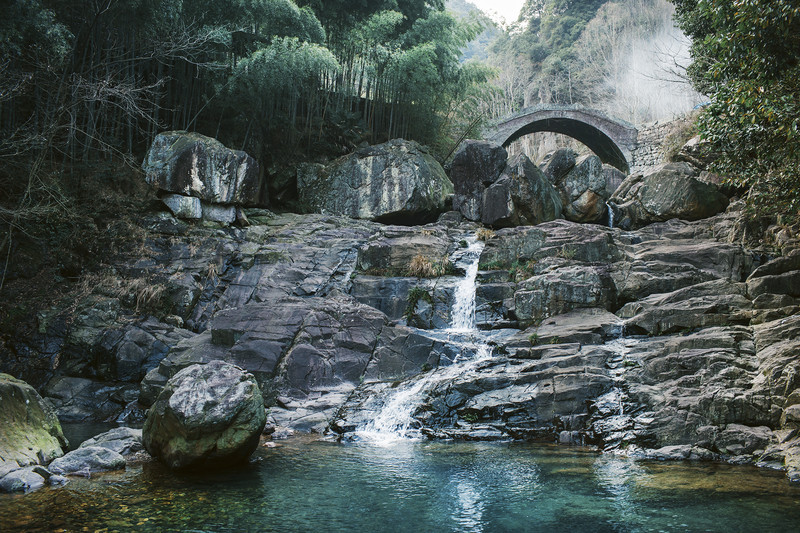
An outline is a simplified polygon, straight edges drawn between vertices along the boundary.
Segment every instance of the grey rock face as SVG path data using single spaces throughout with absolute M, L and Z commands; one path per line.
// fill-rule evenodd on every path
M 655 294 L 633 303 L 626 304 L 618 313 L 620 317 L 627 319 L 625 324 L 628 331 L 656 335 L 660 335 L 692 330 L 697 328 L 719 326 L 731 324 L 749 324 L 752 315 L 751 311 L 752 303 L 745 296 L 747 287 L 742 283 L 737 283 L 722 279 L 698 284 L 665 294 Z
M 312 172 L 308 169 L 298 175 L 298 193 L 300 200 L 319 212 L 385 222 L 397 222 L 417 224 L 432 220 L 445 209 L 445 201 L 453 192 L 453 186 L 439 163 L 423 148 L 414 142 L 397 139 L 383 144 L 361 149 L 332 163 L 319 172 Z
M 747 280 L 747 286 L 748 294 L 754 298 L 764 294 L 774 294 L 791 296 L 796 298 L 800 296 L 800 255 L 780 257 L 756 269 Z
M 677 218 L 685 220 L 697 220 L 709 217 L 721 212 L 728 206 L 728 199 L 714 184 L 700 180 L 697 170 L 687 163 L 668 163 L 655 168 L 644 175 L 635 174 L 628 177 L 620 186 L 609 201 L 614 213 L 615 225 L 624 229 L 636 229 L 651 223 Z
M 203 212 L 201 202 L 199 198 L 190 196 L 186 196 L 178 194 L 168 194 L 161 198 L 162 202 L 169 208 L 173 215 L 182 219 L 199 219 L 203 217 Z
M 605 219 L 607 215 L 606 200 L 610 197 L 609 186 L 606 180 L 607 174 L 600 159 L 594 155 L 587 155 L 575 160 L 573 166 L 564 174 L 561 166 L 556 164 L 566 157 L 556 155 L 552 158 L 550 164 L 546 167 L 552 174 L 551 181 L 558 192 L 563 206 L 564 217 L 568 220 L 584 223 L 599 223 Z
M 546 155 L 540 166 L 541 169 L 550 182 L 555 184 L 563 180 L 570 171 L 575 167 L 577 160 L 577 155 L 572 149 L 566 148 L 562 148 Z
M 423 232 L 413 228 L 397 226 L 387 226 L 380 230 L 361 246 L 358 252 L 357 268 L 368 273 L 373 271 L 389 275 L 406 275 L 415 257 L 420 256 L 429 262 L 446 261 L 450 250 L 451 243 L 445 229 L 439 226 L 425 227 Z
M 150 410 L 143 431 L 143 443 L 148 452 L 173 469 L 222 466 L 246 461 L 258 445 L 260 435 L 266 423 L 266 415 L 260 390 L 252 375 L 233 365 L 218 360 L 204 365 L 192 365 L 179 372 L 169 381 Z
M 231 150 L 225 147 L 217 140 L 195 133 L 180 131 L 163 132 L 156 136 L 143 163 L 147 182 L 161 190 L 201 199 L 209 203 L 251 205 L 259 203 L 261 191 L 261 178 L 258 163 L 244 152 Z
M 498 228 L 526 225 L 534 225 L 556 219 L 561 215 L 562 205 L 556 191 L 544 175 L 523 153 L 509 162 L 501 177 L 484 191 L 481 207 L 481 219 L 483 223 Z
M 117 470 L 125 468 L 126 462 L 123 456 L 116 452 L 108 448 L 97 446 L 88 446 L 79 448 L 53 461 L 49 466 L 49 470 L 55 474 L 66 475 L 75 475 L 88 477 L 95 473 L 99 472 Z
M 451 168 L 450 175 L 454 188 L 453 209 L 460 211 L 465 218 L 472 221 L 478 221 L 482 219 L 481 208 L 482 200 L 485 189 L 499 178 L 506 165 L 506 161 L 508 157 L 506 150 L 498 145 L 482 141 L 466 140 L 455 153 Z
M 616 290 L 607 267 L 592 265 L 566 265 L 555 266 L 550 270 L 534 276 L 523 282 L 515 294 L 516 314 L 523 325 L 538 322 L 547 317 L 562 314 L 574 309 L 598 307 L 614 311 L 616 304 Z
M 574 343 L 599 345 L 613 338 L 620 336 L 622 332 L 622 321 L 615 315 L 603 309 L 594 307 L 578 309 L 543 320 L 540 325 L 529 328 L 520 333 L 521 338 L 530 340 L 532 335 L 535 335 L 534 340 L 543 344 Z
M 130 455 L 139 451 L 143 450 L 142 439 L 142 430 L 125 427 L 118 427 L 89 439 L 80 444 L 79 448 L 93 446 L 97 446 L 107 448 L 116 452 L 123 456 Z
M 325 298 L 278 297 L 272 303 L 252 304 L 218 313 L 211 322 L 209 331 L 178 345 L 141 383 L 140 402 L 150 404 L 170 378 L 187 366 L 219 359 L 238 365 L 254 375 L 262 389 L 265 401 L 277 412 L 276 403 L 322 414 L 322 426 L 338 404 L 329 405 L 319 399 L 349 392 L 355 388 L 365 371 L 386 322 L 386 316 L 378 310 L 358 303 L 348 296 Z

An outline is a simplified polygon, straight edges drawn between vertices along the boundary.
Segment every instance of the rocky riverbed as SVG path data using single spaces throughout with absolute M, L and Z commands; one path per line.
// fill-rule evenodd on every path
M 125 282 L 148 279 L 162 294 L 161 317 L 134 312 L 135 293 L 120 295 L 101 285 L 79 303 L 70 323 L 56 309 L 41 313 L 40 331 L 32 337 L 18 340 L 8 364 L 50 399 L 61 421 L 115 420 L 136 425 L 169 378 L 188 365 L 222 359 L 252 372 L 260 384 L 272 425 L 300 431 L 347 432 L 360 397 L 383 384 L 418 379 L 451 363 L 459 350 L 434 333 L 448 322 L 454 288 L 461 275 L 457 269 L 424 279 L 408 272 L 414 257 L 445 263 L 464 247 L 466 238 L 479 232 L 486 241 L 476 281 L 477 326 L 491 331 L 492 356 L 465 373 L 438 382 L 421 397 L 415 416 L 425 433 L 433 437 L 475 439 L 523 439 L 596 444 L 606 449 L 657 457 L 718 459 L 788 468 L 791 478 L 798 478 L 800 403 L 800 317 L 797 305 L 800 255 L 773 256 L 774 251 L 743 246 L 736 204 L 727 213 L 697 222 L 668 221 L 629 231 L 562 220 L 490 232 L 449 212 L 438 222 L 419 227 L 391 226 L 341 217 L 250 212 L 249 228 L 191 226 L 165 215 L 149 216 L 148 252 L 138 264 L 119 264 L 115 275 Z
M 741 202 L 729 202 L 710 177 L 681 162 L 625 179 L 586 158 L 557 153 L 540 170 L 520 157 L 503 169 L 504 150 L 471 143 L 453 161 L 454 207 L 426 225 L 401 226 L 337 215 L 277 213 L 261 208 L 231 207 L 237 226 L 209 219 L 188 222 L 165 212 L 144 213 L 138 223 L 145 232 L 136 261 L 110 259 L 111 267 L 68 303 L 38 313 L 38 329 L 5 343 L 1 370 L 26 381 L 44 396 L 42 412 L 63 422 L 110 421 L 129 426 L 139 426 L 171 378 L 187 367 L 219 360 L 236 365 L 251 375 L 268 411 L 267 433 L 314 432 L 348 440 L 374 418 L 396 390 L 415 391 L 407 408 L 408 424 L 430 438 L 477 440 L 522 440 L 595 445 L 607 451 L 660 459 L 709 459 L 786 469 L 792 481 L 800 481 L 800 258 L 793 228 L 754 229 L 744 219 Z M 454 301 L 462 296 L 467 271 L 474 296 L 474 333 L 452 335 Z M 414 204 L 400 217 L 390 201 L 391 220 L 445 208 L 441 187 L 434 189 L 435 204 Z M 61 453 L 52 446 L 64 438 L 53 428 L 40 455 L 28 453 L 26 463 L 46 462 Z M 369 212 L 382 219 L 388 193 L 380 191 L 369 197 Z M 354 155 L 359 172 L 368 172 L 379 149 Z M 407 163 L 417 147 L 398 155 L 405 166 L 427 173 L 426 166 Z M 543 196 L 548 201 L 533 210 L 528 199 Z M 3 471 L 25 465 L 10 456 Z M 564 205 L 565 220 L 549 207 Z M 621 227 L 591 223 L 616 220 Z M 382 169 L 386 181 L 400 176 Z M 317 177 L 337 173 L 317 168 Z

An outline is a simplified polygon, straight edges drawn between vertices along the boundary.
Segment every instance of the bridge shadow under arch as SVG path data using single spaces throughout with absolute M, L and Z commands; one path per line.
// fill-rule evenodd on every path
M 566 135 L 584 144 L 598 156 L 603 162 L 611 165 L 626 173 L 630 170 L 632 155 L 637 143 L 638 131 L 634 126 L 624 121 L 610 117 L 599 111 L 578 106 L 534 106 L 498 122 L 484 134 L 486 139 L 506 147 L 516 140 L 528 134 L 540 132 L 551 132 Z

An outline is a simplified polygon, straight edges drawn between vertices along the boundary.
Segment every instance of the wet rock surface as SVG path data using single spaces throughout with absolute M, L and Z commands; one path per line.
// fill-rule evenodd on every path
M 253 375 L 272 427 L 348 435 L 375 414 L 398 388 L 419 386 L 412 424 L 430 437 L 464 439 L 532 439 L 569 444 L 590 444 L 643 457 L 670 459 L 716 459 L 783 468 L 800 481 L 800 320 L 800 295 L 794 288 L 799 265 L 790 249 L 748 248 L 737 210 L 691 222 L 673 219 L 630 230 L 562 220 L 488 231 L 452 212 L 425 226 L 395 226 L 344 217 L 251 212 L 247 228 L 182 225 L 169 215 L 158 218 L 146 244 L 149 250 L 136 264 L 117 264 L 115 273 L 123 280 L 144 280 L 163 289 L 159 306 L 148 313 L 135 312 L 136 289 L 92 295 L 75 303 L 74 319 L 68 323 L 55 312 L 42 312 L 39 331 L 15 344 L 4 364 L 31 375 L 65 420 L 112 420 L 152 405 L 175 375 L 193 365 L 222 361 L 237 365 Z M 476 321 L 492 352 L 465 369 L 452 363 L 475 352 L 447 334 L 456 284 L 465 274 L 458 255 L 480 228 L 486 243 L 480 257 L 476 286 Z M 430 278 L 410 266 L 430 265 Z

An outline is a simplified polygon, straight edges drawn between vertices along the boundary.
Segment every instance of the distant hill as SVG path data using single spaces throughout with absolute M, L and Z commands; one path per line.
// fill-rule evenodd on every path
M 486 24 L 486 30 L 464 48 L 461 60 L 463 63 L 470 60 L 483 61 L 488 60 L 489 54 L 489 47 L 502 33 L 495 23 L 476 6 L 467 0 L 448 0 L 446 4 L 446 9 L 460 18 L 473 16 L 481 19 Z

